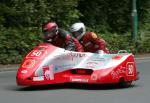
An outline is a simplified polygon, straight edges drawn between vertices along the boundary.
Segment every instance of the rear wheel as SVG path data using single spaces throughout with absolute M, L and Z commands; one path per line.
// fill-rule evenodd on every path
M 126 88 L 131 86 L 132 85 L 132 81 L 128 81 L 126 82 L 121 82 L 120 85 L 121 87 L 125 87 Z
M 121 78 L 120 81 L 119 86 L 122 87 L 126 88 L 132 86 L 132 81 L 125 81 L 124 78 Z

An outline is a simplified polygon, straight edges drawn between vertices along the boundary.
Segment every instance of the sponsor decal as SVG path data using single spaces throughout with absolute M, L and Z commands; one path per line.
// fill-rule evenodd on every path
M 44 76 L 41 76 L 37 77 L 33 77 L 33 81 L 43 81 L 44 80 Z
M 85 67 L 89 68 L 93 68 L 91 69 L 95 68 L 100 69 L 100 67 L 105 66 L 108 62 L 101 61 L 94 59 L 96 60 L 87 60 L 87 64 L 86 62 Z
M 57 70 L 60 69 L 67 68 L 71 68 L 76 64 L 65 64 L 67 65 L 64 64 L 62 65 L 60 65 L 56 66 Z
M 99 64 L 96 62 L 91 61 L 86 64 L 92 65 Z
M 68 56 L 75 57 L 85 57 L 87 55 L 83 53 L 81 53 L 71 52 L 67 54 Z
M 97 80 L 98 79 L 97 75 L 92 75 L 91 78 L 91 80 Z
M 76 78 L 71 78 L 71 81 L 74 82 L 80 82 L 87 83 L 88 81 L 88 79 L 84 79 Z
M 123 57 L 120 55 L 116 55 L 111 57 L 113 58 L 111 59 L 115 60 L 119 60 Z
M 71 60 L 72 62 L 73 58 L 70 56 L 61 56 L 57 55 L 59 56 L 55 56 L 56 60 L 60 60 L 58 61 L 63 60 Z
M 74 77 L 70 76 L 70 81 L 73 82 L 79 82 L 86 83 L 90 80 L 87 79 L 78 77 Z
M 126 75 L 129 76 L 134 76 L 134 63 L 132 62 L 128 62 L 126 65 Z
M 113 78 L 114 79 L 119 77 L 119 75 L 123 73 L 124 75 L 126 72 L 126 68 L 122 66 L 119 66 L 121 67 L 117 69 L 112 71 L 111 74 L 111 75 Z
M 98 66 L 99 66 L 100 62 L 94 61 L 90 61 L 86 63 L 86 67 L 89 68 L 94 68 Z
M 90 58 L 89 56 L 89 60 L 94 61 L 105 62 L 110 60 L 111 58 L 110 57 L 106 55 L 102 56 L 98 54 L 93 54 Z
M 22 70 L 21 73 L 26 74 L 27 72 L 27 70 Z
M 79 53 L 71 52 L 66 55 L 72 58 L 73 61 L 74 59 L 75 58 L 81 58 L 86 57 L 86 54 L 83 53 Z
M 53 65 L 49 65 L 51 66 L 45 67 L 43 68 L 44 74 L 45 79 L 48 80 L 54 80 L 54 74 L 53 70 L 54 66 Z
M 32 59 L 29 59 L 25 60 L 22 66 L 24 68 L 32 68 L 35 64 L 36 61 Z
M 82 53 L 72 52 L 70 52 L 66 54 L 63 54 L 63 56 L 61 55 L 56 55 L 55 58 L 57 58 L 59 60 L 72 60 L 72 61 L 76 58 L 82 58 L 88 56 L 86 54 Z
M 92 67 L 93 68 L 99 63 L 93 62 L 88 62 L 87 65 L 87 67 Z
M 92 33 L 92 38 L 95 39 L 97 38 L 97 35 L 94 33 Z

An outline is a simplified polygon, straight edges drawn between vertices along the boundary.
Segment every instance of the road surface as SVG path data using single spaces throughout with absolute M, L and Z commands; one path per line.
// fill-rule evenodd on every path
M 150 100 L 150 58 L 145 58 L 141 59 L 137 59 L 136 61 L 138 70 L 140 71 L 140 80 L 133 82 L 133 86 L 129 88 L 116 88 L 113 86 L 109 86 L 89 85 L 68 84 L 64 84 L 54 85 L 35 87 L 36 88 L 23 87 L 17 86 L 15 80 L 16 71 L 1 71 L 0 74 L 0 103 L 148 103 Z

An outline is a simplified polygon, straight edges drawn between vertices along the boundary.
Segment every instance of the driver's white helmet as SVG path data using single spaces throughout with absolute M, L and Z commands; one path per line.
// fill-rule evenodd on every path
M 70 31 L 74 37 L 78 39 L 79 40 L 83 37 L 86 31 L 86 29 L 84 23 L 78 22 L 80 23 L 75 23 L 70 27 Z

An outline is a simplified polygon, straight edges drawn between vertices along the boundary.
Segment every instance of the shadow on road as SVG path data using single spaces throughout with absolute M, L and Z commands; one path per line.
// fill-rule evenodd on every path
M 16 88 L 16 91 L 38 91 L 47 90 L 51 90 L 66 89 L 72 89 L 87 90 L 110 90 L 123 89 L 137 87 L 136 85 L 133 85 L 129 87 L 124 88 L 126 87 L 121 87 L 117 85 L 113 84 L 115 85 L 99 85 L 93 84 L 95 85 L 91 84 L 83 84 L 71 83 L 67 83 L 65 84 L 59 84 L 47 85 L 39 86 L 25 87 L 20 87 Z

